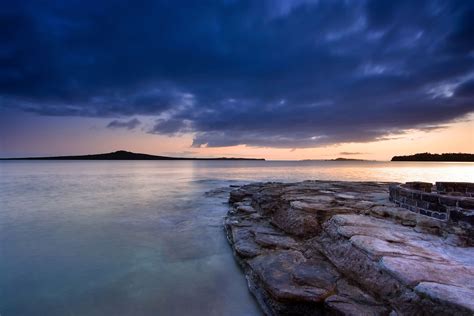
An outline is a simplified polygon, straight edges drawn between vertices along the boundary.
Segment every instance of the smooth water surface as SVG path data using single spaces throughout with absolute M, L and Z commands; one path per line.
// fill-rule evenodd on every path
M 309 179 L 396 181 L 474 181 L 474 163 L 336 162 L 188 161 L 10 161 L 0 163 L 0 312 L 1 316 L 18 315 L 259 315 L 258 307 L 247 290 L 245 278 L 234 261 L 222 229 L 222 219 L 226 212 L 226 194 L 205 194 L 205 192 L 221 187 L 255 181 L 295 181 Z

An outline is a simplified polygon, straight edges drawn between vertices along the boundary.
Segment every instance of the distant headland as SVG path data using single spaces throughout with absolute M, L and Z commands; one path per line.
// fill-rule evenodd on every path
M 374 160 L 357 159 L 349 158 L 338 157 L 340 158 L 330 159 L 309 159 L 299 160 L 304 162 L 311 161 L 319 161 L 330 162 L 328 161 L 335 162 L 369 162 Z
M 338 157 L 340 158 L 330 159 L 325 161 L 329 161 L 346 162 L 357 162 L 364 161 L 368 161 L 370 160 L 360 159 L 348 158 Z
M 263 161 L 266 159 L 260 158 L 235 158 L 231 157 L 229 158 L 225 157 L 215 158 L 199 158 L 177 157 L 158 156 L 140 153 L 135 153 L 122 150 L 113 152 L 100 154 L 97 154 L 68 156 L 36 157 L 8 158 L 0 158 L 0 160 L 256 160 Z
M 440 154 L 422 153 L 418 153 L 413 155 L 399 156 L 394 156 L 390 161 L 435 161 L 444 162 L 442 161 L 449 162 L 474 162 L 474 154 L 464 153 L 446 153 Z

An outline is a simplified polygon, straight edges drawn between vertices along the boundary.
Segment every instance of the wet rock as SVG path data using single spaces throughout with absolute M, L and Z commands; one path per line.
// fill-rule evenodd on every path
M 327 310 L 334 315 L 358 316 L 363 315 L 371 316 L 388 315 L 387 309 L 382 305 L 370 305 L 361 303 L 350 298 L 338 295 L 334 295 L 327 298 L 325 302 Z
M 230 192 L 230 194 L 229 201 L 232 202 L 242 201 L 248 195 L 247 191 L 243 190 L 241 190 L 237 189 Z
M 323 280 L 314 284 L 303 284 L 295 282 L 294 274 L 306 273 L 311 276 L 315 276 L 318 270 L 307 263 L 305 258 L 299 251 L 279 251 L 263 255 L 249 261 L 249 265 L 257 274 L 265 288 L 273 298 L 279 301 L 295 300 L 303 302 L 320 302 L 326 298 L 332 289 L 330 282 Z
M 472 313 L 474 309 L 474 301 L 471 299 L 474 295 L 474 290 L 462 287 L 432 282 L 421 282 L 415 287 L 415 291 L 420 294 L 428 297 L 442 304 L 454 304 L 463 309 L 466 314 Z
M 288 236 L 271 234 L 265 233 L 258 233 L 256 234 L 255 235 L 255 239 L 256 243 L 257 243 L 263 247 L 272 248 L 279 247 L 277 248 L 287 249 L 291 248 L 296 247 L 297 244 L 294 239 Z
M 244 214 L 249 214 L 256 213 L 256 211 L 252 206 L 248 205 L 239 205 L 236 209 L 237 212 L 246 213 Z
M 474 308 L 474 248 L 461 246 L 472 244 L 462 227 L 448 227 L 441 221 L 418 214 L 397 206 L 388 200 L 388 183 L 320 181 L 306 181 L 299 183 L 286 184 L 278 183 L 263 183 L 240 187 L 231 193 L 231 208 L 224 223 L 229 241 L 232 245 L 237 259 L 248 278 L 249 287 L 267 315 L 473 315 Z
M 371 215 L 385 218 L 389 217 L 394 219 L 398 221 L 403 225 L 408 226 L 416 226 L 417 222 L 417 214 L 409 211 L 405 209 L 399 207 L 383 206 L 378 205 L 371 208 L 370 211 Z
M 243 239 L 245 240 L 241 240 L 237 241 L 234 245 L 234 248 L 237 254 L 242 257 L 245 258 L 251 258 L 256 256 L 260 254 L 261 253 L 261 249 L 256 243 L 249 239 Z
M 324 309 L 324 300 L 335 292 L 335 281 L 338 276 L 335 270 L 328 269 L 327 263 L 313 262 L 305 258 L 301 252 L 290 250 L 285 251 L 277 250 L 279 251 L 269 252 L 247 261 L 250 272 L 252 285 L 250 286 L 257 292 L 256 297 L 264 297 L 265 307 L 267 314 L 285 315 L 319 315 Z
M 474 270 L 472 266 L 468 266 L 452 261 L 443 262 L 437 261 L 423 260 L 418 258 L 394 257 L 387 256 L 382 259 L 381 263 L 384 269 L 403 283 L 409 286 L 415 286 L 419 283 L 425 281 L 439 283 L 456 286 L 462 288 L 470 288 L 474 289 Z

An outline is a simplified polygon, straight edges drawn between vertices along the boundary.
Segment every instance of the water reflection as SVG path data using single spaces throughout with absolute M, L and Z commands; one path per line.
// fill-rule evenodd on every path
M 36 314 L 59 315 L 101 315 L 105 314 L 124 315 L 252 315 L 259 314 L 258 308 L 247 290 L 245 280 L 235 263 L 222 231 L 221 224 L 226 208 L 224 195 L 204 195 L 207 191 L 232 184 L 268 180 L 290 181 L 316 179 L 398 181 L 471 181 L 474 177 L 474 164 L 452 163 L 258 162 L 198 162 L 194 161 L 170 162 L 4 162 L 0 163 L 0 299 L 0 315 L 27 315 Z

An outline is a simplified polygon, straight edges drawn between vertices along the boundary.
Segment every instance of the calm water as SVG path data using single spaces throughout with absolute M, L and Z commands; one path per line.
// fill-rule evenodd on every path
M 205 192 L 232 184 L 269 180 L 291 181 L 313 179 L 400 181 L 420 180 L 474 181 L 474 164 L 470 163 L 276 162 L 194 162 L 190 161 L 170 162 L 50 162 L 0 162 L 0 312 L 2 316 L 23 315 L 259 315 L 259 310 L 247 289 L 245 279 L 235 263 L 221 227 L 222 219 L 226 211 L 225 194 L 205 196 Z

